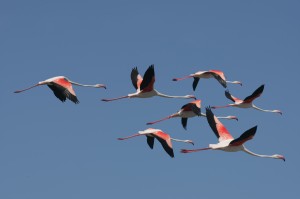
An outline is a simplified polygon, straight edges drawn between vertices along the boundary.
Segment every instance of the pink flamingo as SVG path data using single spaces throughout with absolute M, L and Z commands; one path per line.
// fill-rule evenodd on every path
M 279 110 L 268 110 L 262 109 L 258 107 L 253 104 L 253 101 L 261 95 L 264 89 L 264 85 L 262 85 L 254 91 L 251 95 L 242 100 L 236 97 L 232 96 L 228 90 L 225 91 L 225 95 L 226 97 L 234 102 L 234 104 L 230 104 L 223 106 L 213 106 L 211 107 L 212 109 L 229 107 L 232 106 L 230 107 L 248 108 L 253 108 L 259 110 L 259 111 L 268 112 L 278 113 L 282 115 L 282 112 Z
M 145 135 L 147 138 L 147 142 L 150 148 L 153 149 L 154 143 L 154 138 L 155 138 L 159 141 L 166 152 L 167 152 L 173 159 L 174 155 L 172 144 L 172 139 L 173 141 L 189 143 L 194 145 L 194 143 L 190 140 L 181 140 L 173 138 L 171 138 L 169 134 L 166 133 L 159 129 L 155 129 L 149 128 L 143 131 L 140 131 L 136 134 L 123 138 L 118 138 L 118 140 L 124 140 L 135 137 Z
M 67 99 L 65 98 L 67 98 L 76 104 L 80 103 L 79 102 L 76 96 L 75 92 L 72 87 L 72 84 L 79 86 L 88 87 L 101 88 L 105 88 L 106 90 L 106 86 L 103 84 L 87 85 L 81 84 L 71 81 L 67 78 L 63 76 L 56 76 L 58 77 L 53 77 L 46 80 L 40 82 L 28 88 L 22 90 L 18 90 L 13 93 L 20 93 L 27 90 L 31 89 L 35 87 L 43 85 L 47 85 L 53 92 L 56 97 L 63 102 Z
M 220 150 L 228 152 L 232 152 L 243 151 L 251 155 L 264 158 L 268 158 L 281 159 L 285 161 L 285 160 L 284 156 L 276 154 L 272 155 L 263 155 L 257 154 L 247 149 L 244 145 L 245 142 L 252 139 L 254 136 L 256 132 L 257 128 L 257 126 L 255 126 L 248 130 L 243 133 L 239 138 L 235 139 L 233 138 L 226 128 L 214 115 L 210 108 L 206 108 L 206 110 L 207 120 L 211 128 L 219 140 L 219 143 L 215 144 L 209 144 L 209 147 L 205 148 L 195 149 L 192 150 L 184 149 L 181 150 L 182 153 L 188 153 L 201 151 L 206 150 Z
M 172 96 L 163 94 L 154 89 L 155 76 L 154 69 L 154 65 L 150 65 L 145 73 L 143 78 L 142 78 L 137 69 L 137 67 L 133 68 L 131 73 L 131 77 L 132 83 L 136 90 L 138 90 L 134 93 L 128 95 L 116 98 L 108 99 L 103 99 L 101 100 L 107 102 L 126 98 L 149 98 L 154 96 L 158 96 L 168 98 L 183 98 L 187 99 L 192 98 L 196 99 L 194 95 L 176 96 Z
M 200 79 L 203 78 L 203 79 L 214 78 L 225 88 L 227 87 L 227 83 L 238 84 L 242 86 L 242 83 L 239 81 L 227 81 L 223 72 L 219 70 L 209 70 L 207 71 L 199 71 L 193 74 L 191 74 L 188 76 L 187 76 L 180 78 L 173 78 L 173 81 L 177 81 L 182 80 L 189 78 L 194 78 L 193 85 L 194 92 Z
M 181 122 L 184 129 L 186 129 L 187 125 L 188 118 L 194 117 L 197 116 L 201 116 L 206 117 L 206 115 L 205 114 L 201 112 L 201 100 L 195 100 L 182 106 L 180 110 L 176 113 L 170 115 L 162 119 L 152 122 L 148 122 L 147 125 L 151 125 L 165 120 L 177 117 L 181 117 Z M 224 117 L 219 117 L 217 118 L 226 119 L 233 119 L 237 120 L 239 119 L 235 116 L 228 116 Z

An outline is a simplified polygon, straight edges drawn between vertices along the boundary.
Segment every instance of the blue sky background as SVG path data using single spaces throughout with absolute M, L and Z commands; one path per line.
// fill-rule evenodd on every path
M 300 172 L 298 116 L 299 108 L 294 102 L 300 98 L 298 85 L 300 41 L 299 1 L 132 1 L 4 1 L 0 1 L 0 53 L 1 91 L 0 176 L 0 198 L 10 199 L 97 198 L 204 198 L 237 197 L 250 198 L 294 198 L 298 193 Z M 195 93 L 192 89 L 192 79 L 173 83 L 172 78 L 179 77 L 202 70 L 216 69 L 223 70 L 228 80 L 241 80 L 244 86 L 228 85 L 232 94 L 241 98 L 248 96 L 261 84 L 265 84 L 264 94 L 254 102 L 257 106 L 268 109 L 281 109 L 284 115 L 260 112 L 252 109 L 220 109 L 213 111 L 217 115 L 237 115 L 240 121 L 222 121 L 235 138 L 257 124 L 258 130 L 254 139 L 246 143 L 247 148 L 261 154 L 284 154 L 287 161 L 257 158 L 241 152 L 227 153 L 220 151 L 207 151 L 191 154 L 180 154 L 180 148 L 194 148 L 184 143 L 173 143 L 175 158 L 169 158 L 157 141 L 152 151 L 147 145 L 145 137 L 120 142 L 116 138 L 126 136 L 149 127 L 144 124 L 175 112 L 191 100 L 155 98 L 145 99 L 128 99 L 107 103 L 99 100 L 135 92 L 131 84 L 130 75 L 131 69 L 136 66 L 142 75 L 150 64 L 155 64 L 157 90 L 168 94 L 177 95 L 195 94 L 202 102 L 202 106 L 228 104 L 229 100 L 224 97 L 224 88 L 214 79 L 200 81 Z M 174 119 L 151 126 L 160 129 L 179 139 L 193 139 L 196 149 L 218 141 L 204 118 L 190 118 L 187 132 L 182 127 L 179 119 Z M 88 84 L 103 83 L 107 85 L 108 90 L 73 86 L 81 104 L 76 105 L 69 101 L 61 103 L 45 85 L 22 94 L 13 94 L 14 91 L 57 75 L 64 75 L 74 81 Z

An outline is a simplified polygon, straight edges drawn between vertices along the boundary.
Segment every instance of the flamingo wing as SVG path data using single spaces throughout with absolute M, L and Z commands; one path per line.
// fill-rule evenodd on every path
M 206 114 L 207 120 L 211 128 L 219 140 L 219 142 L 226 140 L 232 139 L 232 140 L 234 139 L 231 135 L 226 128 L 212 112 L 210 107 L 207 107 L 206 110 Z
M 148 136 L 146 134 L 147 140 L 147 142 L 150 148 L 153 149 L 154 143 L 154 137 Z
M 169 155 L 170 156 L 173 158 L 174 157 L 174 153 L 173 151 L 171 139 L 169 135 L 161 131 L 157 131 L 157 132 L 152 134 L 161 144 L 164 149 Z
M 67 98 L 76 104 L 80 103 L 79 102 L 76 96 L 77 95 L 72 94 L 68 89 L 64 87 L 59 84 L 52 82 L 46 85 L 48 85 L 48 86 L 53 92 L 56 97 L 63 102 L 65 102 L 66 98 Z
M 225 96 L 230 100 L 234 102 L 238 102 L 243 100 L 238 99 L 240 98 L 234 97 L 234 96 L 230 94 L 229 90 L 227 89 L 225 92 Z
M 226 79 L 224 73 L 222 71 L 216 70 L 211 70 L 209 71 L 216 80 L 225 88 L 227 87 Z
M 180 108 L 183 109 L 185 111 L 192 111 L 198 116 L 202 115 L 201 114 L 201 109 L 194 103 L 190 103 L 186 104 Z
M 153 86 L 155 81 L 155 78 L 154 65 L 150 65 L 144 75 L 143 80 L 141 83 L 140 90 L 150 91 L 153 90 Z
M 184 129 L 186 130 L 187 128 L 187 124 L 188 118 L 181 118 L 181 122 Z
M 201 78 L 195 77 L 194 76 L 193 86 L 192 84 L 193 88 L 194 92 L 195 90 L 200 79 Z
M 131 80 L 133 85 L 136 90 L 140 87 L 140 85 L 143 80 L 141 76 L 138 71 L 137 67 L 136 67 L 132 69 L 131 74 Z
M 246 97 L 244 100 L 245 102 L 249 103 L 253 101 L 255 99 L 261 95 L 264 89 L 264 85 L 262 85 L 254 91 L 251 95 Z
M 256 132 L 257 128 L 257 126 L 253 127 L 250 129 L 244 132 L 239 138 L 235 139 L 228 144 L 231 146 L 239 146 L 243 144 L 247 141 L 252 139 L 254 136 Z

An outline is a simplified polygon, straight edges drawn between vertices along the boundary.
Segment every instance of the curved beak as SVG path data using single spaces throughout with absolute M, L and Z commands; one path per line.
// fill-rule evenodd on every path
M 107 89 L 106 85 L 102 84 L 100 84 L 100 88 L 102 88 Z

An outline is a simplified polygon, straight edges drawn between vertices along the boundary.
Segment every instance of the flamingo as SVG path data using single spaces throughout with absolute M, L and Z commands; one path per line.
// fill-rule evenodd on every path
M 183 80 L 189 78 L 194 78 L 193 84 L 193 88 L 194 92 L 195 90 L 200 79 L 200 78 L 204 78 L 206 79 L 214 77 L 225 89 L 227 87 L 227 83 L 238 84 L 242 86 L 242 83 L 239 81 L 227 81 L 223 72 L 219 70 L 209 70 L 207 71 L 199 71 L 193 74 L 191 74 L 188 76 L 187 76 L 180 78 L 174 78 L 171 80 L 176 81 Z
M 215 117 L 210 107 L 207 107 L 206 110 L 207 120 L 212 130 L 215 134 L 219 140 L 219 143 L 215 144 L 209 144 L 209 147 L 205 148 L 189 150 L 187 149 L 182 149 L 181 152 L 184 153 L 188 153 L 201 151 L 206 150 L 220 150 L 228 152 L 232 152 L 243 151 L 251 155 L 264 158 L 268 158 L 281 159 L 285 161 L 285 156 L 276 154 L 272 155 L 263 155 L 257 154 L 247 149 L 244 145 L 245 142 L 252 139 L 254 136 L 256 132 L 257 128 L 257 126 L 255 126 L 248 130 L 243 133 L 239 138 L 235 139 L 232 136 L 228 131 L 224 125 Z
M 20 93 L 27 90 L 31 89 L 35 87 L 43 85 L 47 85 L 53 92 L 56 97 L 63 102 L 65 102 L 66 98 L 67 98 L 76 104 L 80 103 L 79 102 L 74 91 L 72 87 L 72 84 L 79 86 L 88 87 L 101 88 L 105 88 L 106 90 L 106 86 L 103 84 L 87 85 L 81 84 L 74 82 L 63 76 L 56 76 L 43 81 L 41 81 L 34 85 L 28 88 L 22 90 L 18 90 L 13 93 Z
M 140 131 L 136 134 L 134 134 L 130 136 L 122 138 L 118 138 L 118 140 L 124 140 L 135 137 L 145 135 L 147 138 L 147 142 L 150 148 L 153 149 L 154 143 L 154 138 L 156 138 L 161 144 L 164 149 L 169 155 L 170 157 L 174 158 L 174 154 L 172 146 L 172 139 L 173 141 L 189 143 L 194 145 L 193 141 L 189 140 L 183 140 L 172 138 L 171 138 L 169 134 L 166 133 L 159 129 L 147 128 L 149 129 L 143 130 L 145 131 Z
M 148 122 L 147 125 L 151 125 L 165 120 L 177 117 L 181 117 L 181 122 L 184 129 L 185 129 L 186 131 L 188 118 L 194 117 L 197 116 L 201 116 L 206 117 L 206 115 L 205 114 L 201 112 L 201 100 L 195 100 L 182 106 L 180 110 L 176 113 L 170 115 L 162 119 L 152 122 Z M 217 118 L 228 119 L 234 119 L 238 121 L 238 118 L 235 116 L 228 116 L 224 117 L 219 117 Z
M 279 110 L 268 110 L 262 109 L 258 107 L 253 104 L 253 101 L 261 95 L 264 89 L 264 85 L 262 85 L 254 91 L 251 95 L 247 97 L 243 100 L 240 99 L 235 97 L 230 94 L 229 90 L 227 90 L 225 91 L 225 95 L 226 97 L 234 102 L 234 104 L 230 104 L 223 106 L 213 106 L 211 107 L 212 109 L 229 107 L 232 106 L 232 107 L 247 108 L 251 108 L 251 107 L 260 111 L 278 113 L 282 115 L 282 112 Z
M 154 69 L 154 65 L 150 65 L 145 73 L 143 79 L 141 76 L 138 71 L 137 67 L 133 68 L 131 73 L 131 77 L 132 83 L 136 90 L 138 90 L 134 93 L 128 95 L 116 98 L 108 99 L 103 99 L 101 100 L 107 102 L 126 98 L 149 98 L 154 96 L 158 96 L 168 98 L 183 98 L 187 99 L 192 98 L 196 99 L 194 95 L 176 96 L 172 96 L 163 94 L 154 89 L 155 76 Z

